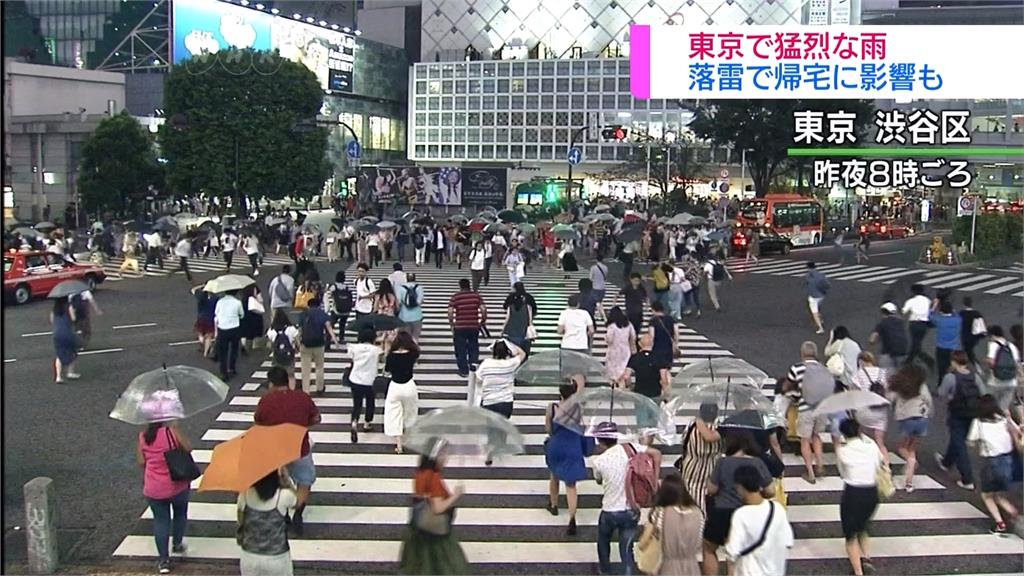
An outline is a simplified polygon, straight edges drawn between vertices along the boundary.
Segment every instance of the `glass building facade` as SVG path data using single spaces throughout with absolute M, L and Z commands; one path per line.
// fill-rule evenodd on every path
M 409 158 L 418 161 L 447 161 L 566 162 L 566 154 L 574 133 L 585 127 L 590 128 L 574 140 L 588 162 L 619 162 L 627 160 L 641 135 L 658 140 L 683 133 L 693 113 L 679 100 L 636 100 L 629 93 L 629 59 L 604 59 L 485 61 L 415 64 L 411 81 Z M 619 125 L 627 130 L 624 141 L 601 141 L 601 127 Z M 705 150 L 706 161 L 727 162 L 727 151 Z

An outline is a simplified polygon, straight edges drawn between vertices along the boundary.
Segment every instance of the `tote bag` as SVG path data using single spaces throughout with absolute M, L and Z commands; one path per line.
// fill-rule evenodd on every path
M 164 458 L 168 468 L 170 478 L 175 481 L 190 481 L 194 480 L 200 476 L 201 472 L 190 453 L 186 451 L 174 440 L 173 436 L 168 428 L 164 428 L 168 443 L 171 448 L 163 453 Z

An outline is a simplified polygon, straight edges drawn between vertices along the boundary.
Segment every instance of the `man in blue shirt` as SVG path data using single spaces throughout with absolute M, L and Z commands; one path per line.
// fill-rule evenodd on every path
M 929 320 L 936 329 L 935 337 L 936 341 L 936 349 L 935 356 L 938 384 L 941 384 L 943 377 L 949 369 L 951 356 L 954 351 L 962 350 L 961 335 L 962 317 L 954 313 L 953 304 L 948 300 L 943 300 L 938 307 L 938 311 L 932 310 Z
M 816 264 L 812 261 L 808 261 L 806 265 L 808 271 L 804 278 L 807 295 L 808 305 L 811 315 L 816 327 L 816 334 L 823 334 L 824 330 L 820 312 L 820 305 L 828 291 L 830 287 L 830 284 L 824 275 L 816 269 Z

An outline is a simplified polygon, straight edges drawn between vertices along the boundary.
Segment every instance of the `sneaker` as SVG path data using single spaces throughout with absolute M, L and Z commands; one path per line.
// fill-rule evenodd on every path
M 57 378 L 54 382 L 56 384 L 65 384 L 65 380 L 61 378 Z
M 905 488 L 904 486 L 905 491 L 909 494 L 914 492 L 914 486 L 909 482 L 905 482 Z
M 940 452 L 935 452 L 934 457 L 937 465 L 940 469 L 944 471 L 948 471 L 949 467 L 943 464 L 943 456 Z
M 350 429 L 350 439 L 353 444 L 358 443 L 358 433 L 356 423 L 353 422 Z
M 975 490 L 975 486 L 974 483 L 964 483 L 962 480 L 958 480 L 956 483 L 960 488 L 971 491 Z
M 815 334 L 824 334 L 824 330 L 819 328 L 815 332 Z
M 170 573 L 171 569 L 169 560 L 164 560 L 157 563 L 157 569 L 159 574 L 166 574 Z
M 69 372 L 65 375 L 67 379 L 76 380 L 81 378 L 81 374 L 79 373 L 73 373 Z
M 176 554 L 183 555 L 187 552 L 187 544 L 183 543 L 172 545 L 172 553 Z
M 577 525 L 576 520 L 573 516 L 570 520 L 568 524 L 566 534 L 569 536 L 577 536 Z
M 991 530 L 989 531 L 993 534 L 1002 535 L 1007 534 L 1007 527 L 1005 522 L 997 522 Z
M 546 509 L 551 515 L 556 516 L 558 515 L 559 511 L 559 509 L 555 506 L 547 505 Z

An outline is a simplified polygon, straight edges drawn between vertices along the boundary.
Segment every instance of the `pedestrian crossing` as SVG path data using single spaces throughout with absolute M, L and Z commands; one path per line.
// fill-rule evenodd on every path
M 179 270 L 179 260 L 177 256 L 172 255 L 164 257 L 164 265 L 162 269 L 155 263 L 151 264 L 148 270 L 144 270 L 146 261 L 144 256 L 138 258 L 140 272 L 136 273 L 133 269 L 126 269 L 122 274 L 120 267 L 124 260 L 123 255 L 105 259 L 103 266 L 106 276 L 106 282 L 118 282 L 122 280 L 135 279 L 146 277 L 164 277 L 172 275 L 184 275 L 184 272 Z M 214 273 L 219 274 L 224 274 L 229 272 L 222 255 L 207 257 L 188 258 L 188 266 L 193 275 Z M 286 254 L 265 254 L 262 266 L 279 266 L 293 263 L 292 259 Z M 251 266 L 245 254 L 236 254 L 233 259 L 230 271 L 247 273 L 251 271 Z
M 382 402 L 378 400 L 374 431 L 361 433 L 358 445 L 349 442 L 350 395 L 340 381 L 347 363 L 343 344 L 326 353 L 326 395 L 314 398 L 323 420 L 310 432 L 318 477 L 304 515 L 305 537 L 289 541 L 296 568 L 330 573 L 396 573 L 417 455 L 394 453 L 392 440 L 381 433 Z M 476 574 L 579 574 L 595 572 L 597 523 L 603 489 L 590 479 L 579 483 L 578 536 L 566 536 L 565 499 L 562 495 L 560 516 L 547 513 L 548 475 L 544 461 L 544 410 L 557 396 L 557 387 L 517 386 L 512 421 L 525 436 L 526 453 L 497 459 L 490 468 L 480 462 L 453 458 L 444 472 L 449 484 L 465 486 L 453 528 Z M 877 510 L 872 550 L 876 566 L 884 573 L 1011 573 L 1019 570 L 1023 543 L 1016 537 L 991 536 L 985 514 L 931 477 L 917 476 L 913 495 L 902 492 Z M 784 486 L 789 498 L 788 513 L 798 539 L 789 554 L 791 574 L 847 573 L 838 509 L 842 487 L 832 454 L 826 455 L 827 474 L 812 485 L 799 478 L 802 468 L 800 457 L 787 453 Z M 466 380 L 457 375 L 445 310 L 459 278 L 470 276 L 467 269 L 406 266 L 424 288 L 425 321 L 421 338 L 422 355 L 415 371 L 421 414 L 435 408 L 466 403 Z M 194 491 L 191 496 L 187 557 L 201 561 L 237 561 L 239 550 L 234 537 L 237 514 L 232 495 Z M 195 442 L 193 455 L 201 467 L 209 461 L 214 447 L 250 426 L 269 362 L 265 362 L 233 393 L 209 430 Z M 584 271 L 565 279 L 559 270 L 528 270 L 524 283 L 539 305 L 534 351 L 558 348 L 557 318 Z M 682 355 L 673 369 L 711 357 L 732 357 L 731 352 L 684 325 L 681 336 Z M 148 510 L 113 554 L 119 558 L 153 558 L 152 517 Z M 487 303 L 490 333 L 498 337 L 504 319 L 500 306 L 510 288 L 503 270 L 495 270 L 481 292 Z M 592 356 L 604 359 L 604 326 L 598 326 Z M 681 450 L 678 445 L 663 448 L 666 474 Z M 370 277 L 377 281 L 391 272 L 390 266 L 371 270 Z M 618 288 L 608 285 L 605 308 L 618 296 Z M 481 356 L 492 338 L 481 338 Z M 893 455 L 897 473 L 904 461 Z
M 967 271 L 957 270 L 937 270 L 858 264 L 819 263 L 816 268 L 832 280 L 842 280 L 887 285 L 900 281 L 914 281 L 935 289 L 948 288 L 967 294 L 978 293 L 1024 297 L 1024 268 L 1013 267 L 988 270 L 984 269 Z M 728 259 L 729 269 L 734 273 L 765 274 L 775 276 L 800 277 L 806 273 L 806 260 L 776 258 L 761 258 L 757 263 L 747 262 L 741 257 Z

